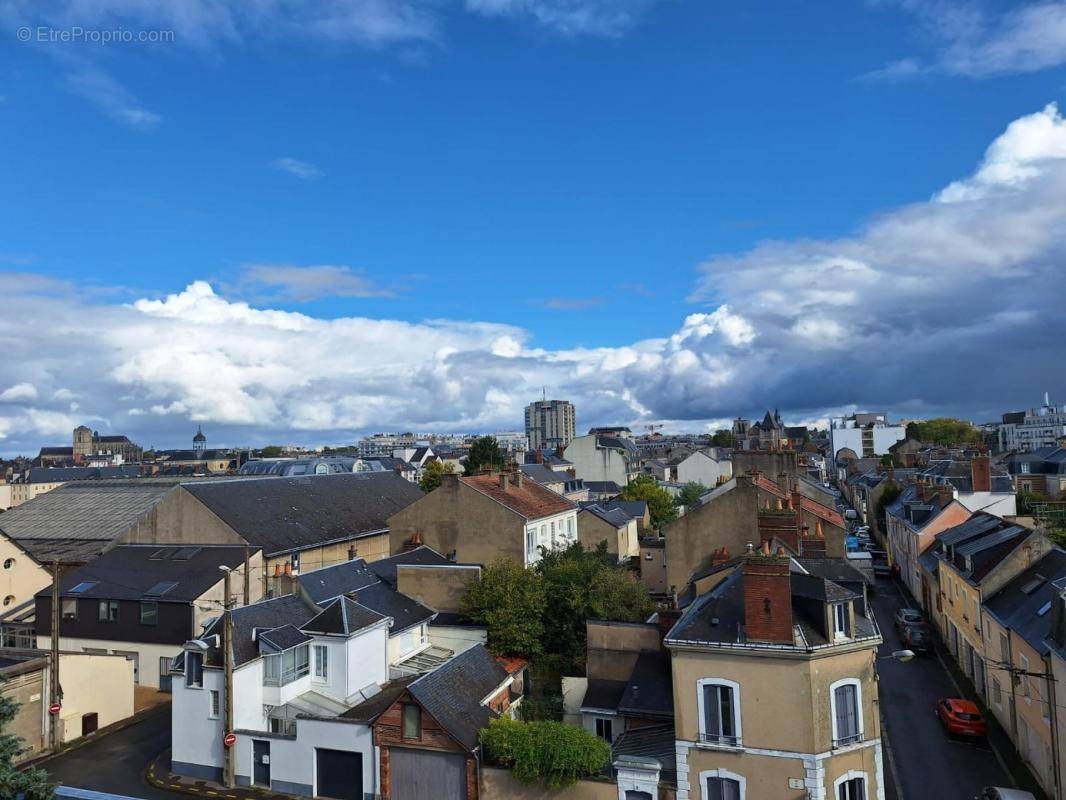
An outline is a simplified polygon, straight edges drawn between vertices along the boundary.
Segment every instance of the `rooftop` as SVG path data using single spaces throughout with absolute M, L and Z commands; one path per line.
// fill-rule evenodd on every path
M 576 505 L 562 496 L 532 481 L 523 480 L 520 488 L 509 475 L 506 488 L 501 488 L 499 475 L 487 474 L 486 475 L 466 476 L 458 478 L 463 484 L 493 499 L 528 520 L 537 519 L 578 509 Z

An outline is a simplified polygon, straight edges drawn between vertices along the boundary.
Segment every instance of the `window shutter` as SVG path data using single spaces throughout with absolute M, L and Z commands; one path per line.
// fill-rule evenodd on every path
M 722 736 L 719 697 L 718 691 L 720 687 L 713 685 L 706 685 L 703 687 L 704 695 L 705 731 L 707 735 Z

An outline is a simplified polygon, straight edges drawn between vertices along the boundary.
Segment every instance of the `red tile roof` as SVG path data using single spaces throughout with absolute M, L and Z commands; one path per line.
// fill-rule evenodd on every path
M 485 474 L 487 475 L 464 476 L 459 479 L 462 483 L 488 496 L 527 519 L 531 520 L 575 510 L 577 506 L 562 496 L 528 479 L 523 479 L 521 489 L 510 479 L 505 491 L 499 486 L 499 475 Z
M 514 675 L 526 667 L 528 663 L 526 659 L 518 657 L 495 656 L 496 661 L 506 670 L 509 675 Z
M 787 499 L 787 495 L 778 484 L 759 474 L 755 484 L 760 488 L 778 497 L 783 500 Z
M 829 523 L 837 527 L 846 529 L 846 524 L 842 516 L 836 511 L 806 497 L 802 497 L 801 502 L 801 506 L 803 510 L 811 513 Z

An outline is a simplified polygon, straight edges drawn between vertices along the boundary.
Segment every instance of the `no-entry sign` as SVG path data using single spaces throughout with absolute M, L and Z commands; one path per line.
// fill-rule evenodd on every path
M 60 703 L 52 703 L 48 709 L 49 714 L 56 715 L 60 713 L 61 707 Z
M 226 747 L 231 747 L 235 744 L 236 740 L 235 734 L 231 733 L 227 733 L 224 737 L 223 742 Z

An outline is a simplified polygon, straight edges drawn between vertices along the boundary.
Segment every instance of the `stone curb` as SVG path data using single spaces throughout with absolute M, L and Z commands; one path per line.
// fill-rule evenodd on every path
M 169 748 L 150 761 L 144 772 L 144 778 L 148 784 L 158 789 L 185 794 L 197 797 L 206 797 L 215 800 L 297 800 L 295 796 L 280 793 L 259 788 L 240 788 L 228 789 L 221 787 L 216 788 L 203 782 L 192 782 L 170 772 L 169 768 L 161 765 L 168 760 Z
M 56 758 L 67 754 L 111 734 L 119 732 L 150 718 L 171 707 L 169 701 L 148 708 L 116 722 L 89 735 L 81 737 L 65 745 L 60 746 L 56 751 L 49 753 L 19 765 L 21 767 L 35 767 L 40 766 Z

